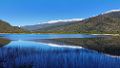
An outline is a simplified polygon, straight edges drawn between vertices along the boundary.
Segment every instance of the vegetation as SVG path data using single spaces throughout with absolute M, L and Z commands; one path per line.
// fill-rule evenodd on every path
M 62 25 L 63 26 L 59 25 L 56 25 L 50 26 L 43 28 L 39 28 L 33 31 L 33 32 L 42 33 L 95 33 L 100 34 L 104 33 L 115 34 L 120 34 L 120 19 L 119 15 L 120 17 L 120 12 L 111 12 L 113 13 L 103 14 L 102 16 L 102 14 L 95 17 L 93 17 L 80 21 L 75 21 L 71 23 Z
M 95 17 L 88 18 L 81 21 L 64 22 L 61 22 L 50 24 L 34 25 L 31 29 L 29 26 L 20 28 L 18 27 L 12 26 L 6 22 L 1 20 L 0 21 L 0 33 L 56 33 L 60 34 L 58 33 L 67 34 L 65 33 L 72 34 L 80 33 L 95 34 L 120 34 L 120 12 L 110 12 L 112 13 L 102 14 Z
M 0 20 L 0 33 L 20 33 L 29 32 L 25 30 L 15 26 L 12 26 L 8 23 L 4 21 Z

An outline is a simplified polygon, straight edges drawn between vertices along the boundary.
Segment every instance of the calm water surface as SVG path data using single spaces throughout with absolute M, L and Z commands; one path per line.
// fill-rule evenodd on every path
M 120 59 L 119 57 L 115 57 L 109 56 L 103 53 L 98 52 L 90 49 L 88 49 L 81 47 L 68 45 L 62 44 L 62 45 L 50 43 L 46 42 L 46 43 L 41 41 L 37 42 L 33 41 L 30 40 L 37 39 L 47 39 L 64 38 L 91 38 L 102 37 L 100 36 L 91 35 L 73 34 L 1 34 L 0 37 L 0 46 L 1 44 L 0 53 L 0 68 L 120 68 Z

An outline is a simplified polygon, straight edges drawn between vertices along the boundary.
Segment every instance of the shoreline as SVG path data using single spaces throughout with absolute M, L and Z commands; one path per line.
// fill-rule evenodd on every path
M 63 34 L 61 33 L 0 33 L 1 34 Z M 89 34 L 88 32 L 88 35 L 99 35 L 112 36 L 120 36 L 120 34 Z M 80 34 L 85 34 L 83 33 L 77 33 Z M 66 34 L 68 34 L 67 32 Z M 74 33 L 73 32 L 73 34 L 74 34 Z
M 120 36 L 120 34 L 90 34 L 93 35 L 105 35 L 108 36 L 106 35 L 115 36 Z

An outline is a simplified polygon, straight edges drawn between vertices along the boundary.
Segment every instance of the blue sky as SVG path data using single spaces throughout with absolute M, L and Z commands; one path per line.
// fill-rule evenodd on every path
M 106 11 L 116 9 L 120 9 L 120 0 L 0 0 L 0 19 L 4 20 L 8 22 L 13 25 L 25 25 L 29 24 L 28 25 L 40 23 L 45 22 L 51 20 L 64 19 L 81 18 L 85 18 L 102 13 Z

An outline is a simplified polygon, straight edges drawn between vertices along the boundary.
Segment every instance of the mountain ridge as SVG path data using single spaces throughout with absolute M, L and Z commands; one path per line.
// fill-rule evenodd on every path
M 96 16 L 85 19 L 80 21 L 76 21 L 70 22 L 71 23 L 67 22 L 68 23 L 70 24 L 66 24 L 55 26 L 57 25 L 52 24 L 52 26 L 48 26 L 43 28 L 38 28 L 35 30 L 33 30 L 33 32 L 42 33 L 120 33 L 120 19 L 119 21 L 120 17 L 120 11 L 116 10 L 118 11 L 114 11 L 108 12 L 104 14 L 102 13 Z M 65 23 L 65 22 L 61 22 L 64 23 Z
M 96 16 L 84 19 L 68 20 L 60 20 L 56 21 L 58 20 L 51 21 L 48 23 L 35 25 L 29 26 L 25 26 L 19 27 L 10 25 L 9 23 L 2 20 L 0 20 L 0 33 L 90 33 L 94 34 L 99 33 L 97 34 L 101 33 L 99 34 L 103 33 L 110 34 L 108 33 L 113 34 L 120 34 L 120 10 L 113 10 L 115 11 L 110 11 L 106 13 L 106 11 L 104 14 L 102 13 Z

